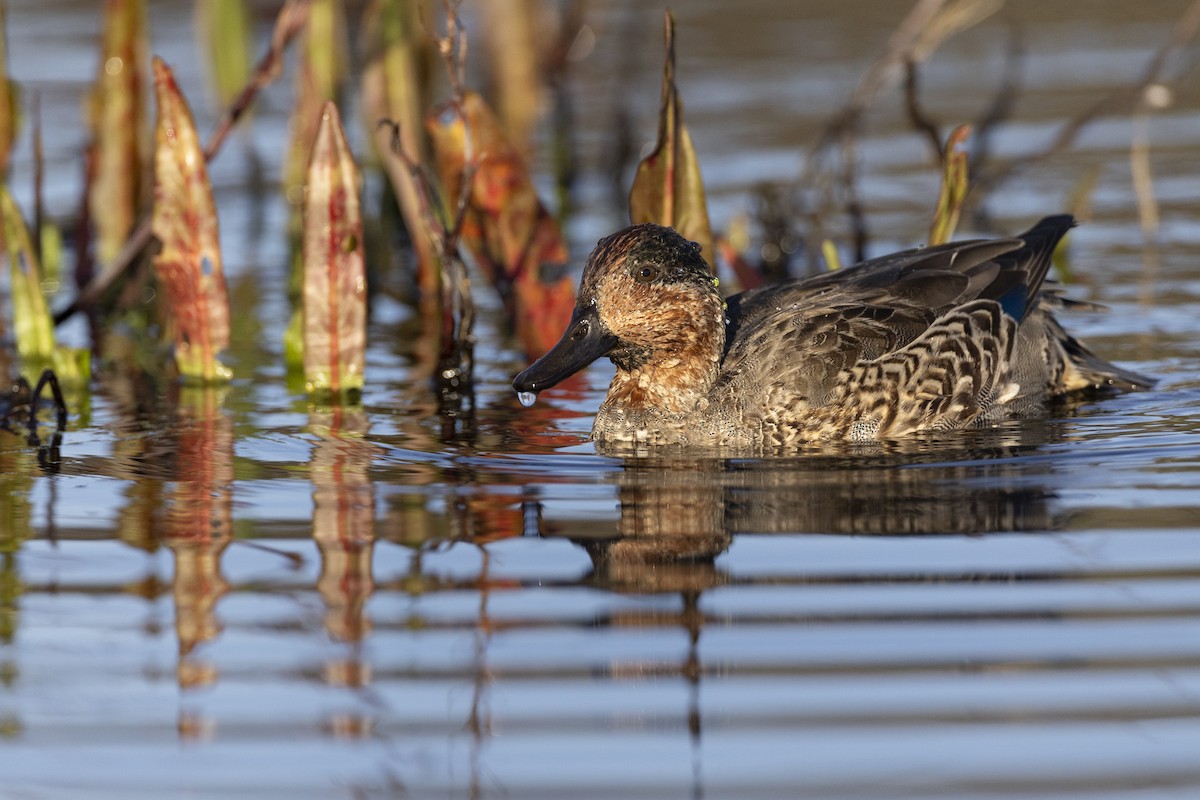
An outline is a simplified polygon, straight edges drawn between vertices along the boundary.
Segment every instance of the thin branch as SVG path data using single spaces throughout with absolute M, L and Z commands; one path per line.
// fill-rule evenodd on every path
M 459 21 L 458 10 L 461 0 L 442 0 L 446 18 L 445 36 L 437 36 L 425 25 L 426 33 L 433 42 L 437 51 L 444 62 L 451 88 L 452 95 L 455 100 L 461 100 L 465 90 L 465 67 L 467 59 L 468 44 L 466 34 Z
M 894 83 L 902 66 L 908 62 L 921 63 L 947 38 L 980 22 L 999 8 L 999 0 L 918 0 L 890 37 L 885 52 L 870 65 L 863 75 L 847 103 L 822 129 L 806 163 L 806 173 L 810 173 L 813 163 L 823 150 L 840 140 L 845 131 L 857 128 L 859 119 L 879 93 Z
M 970 167 L 972 175 L 980 172 L 991 156 L 991 136 L 998 126 L 1011 116 L 1021 86 L 1021 69 L 1025 52 L 1023 32 L 1020 26 L 1013 24 L 1010 28 L 1002 78 L 990 105 L 977 119 L 973 126 L 974 132 L 970 156 Z
M 938 124 L 929 117 L 920 106 L 918 96 L 918 79 L 916 62 L 911 58 L 905 61 L 905 95 L 906 107 L 910 121 L 914 128 L 919 134 L 923 134 L 930 142 L 936 161 L 941 162 L 944 156 L 940 132 Z
M 1138 80 L 1132 85 L 1114 90 L 1062 125 L 1051 142 L 1041 150 L 1007 162 L 976 179 L 974 190 L 982 195 L 987 193 L 1022 169 L 1051 157 L 1070 147 L 1084 127 L 1096 119 L 1109 114 L 1132 111 L 1137 107 L 1150 84 L 1161 82 L 1160 76 L 1169 58 L 1193 40 L 1200 31 L 1200 0 L 1194 1 L 1176 23 L 1170 35 L 1150 59 Z

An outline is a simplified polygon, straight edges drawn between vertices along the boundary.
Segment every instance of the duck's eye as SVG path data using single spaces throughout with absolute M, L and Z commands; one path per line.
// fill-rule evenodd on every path
M 660 275 L 660 271 L 658 267 L 651 265 L 642 265 L 634 270 L 634 276 L 637 281 L 643 283 L 649 283 L 657 279 Z

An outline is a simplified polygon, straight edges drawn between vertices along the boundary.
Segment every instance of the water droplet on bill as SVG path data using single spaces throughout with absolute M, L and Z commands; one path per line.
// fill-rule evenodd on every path
M 537 399 L 537 395 L 535 392 L 525 391 L 517 392 L 518 399 L 522 406 L 528 408 L 533 406 Z

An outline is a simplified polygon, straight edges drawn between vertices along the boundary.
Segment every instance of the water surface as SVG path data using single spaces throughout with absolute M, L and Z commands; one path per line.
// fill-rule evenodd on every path
M 1101 354 L 1161 380 L 1155 390 L 1066 409 L 1051 419 L 889 448 L 825 451 L 778 459 L 598 455 L 586 438 L 611 365 L 523 410 L 507 384 L 525 357 L 503 341 L 493 299 L 483 292 L 474 412 L 443 418 L 429 381 L 430 353 L 411 308 L 384 295 L 373 303 L 367 385 L 362 409 L 320 410 L 288 386 L 281 364 L 287 214 L 274 191 L 290 89 L 286 82 L 267 93 L 251 134 L 233 140 L 213 169 L 237 327 L 231 387 L 202 392 L 102 375 L 47 469 L 21 437 L 0 435 L 0 503 L 10 526 L 0 537 L 0 798 L 329 797 L 903 797 L 992 798 L 1193 797 L 1200 792 L 1200 323 L 1200 215 L 1195 202 L 1200 94 L 1185 62 L 1170 107 L 1153 113 L 1147 127 L 1162 230 L 1148 248 L 1130 182 L 1131 121 L 1119 114 L 1089 127 L 1077 146 L 1002 187 L 988 204 L 995 231 L 1012 232 L 1065 207 L 1083 172 L 1098 170 L 1091 222 L 1071 235 L 1072 296 L 1110 305 L 1110 314 L 1072 314 L 1063 321 Z M 695 2 L 677 10 L 680 83 L 718 226 L 752 210 L 756 182 L 799 174 L 802 151 L 882 47 L 905 9 L 891 3 L 755 3 Z M 1106 91 L 1134 82 L 1185 3 L 1010 2 L 1003 16 L 948 42 L 922 74 L 928 111 L 949 125 L 984 109 L 1002 70 L 1009 19 L 1024 29 L 1023 92 L 995 144 L 1006 155 L 1034 149 Z M 660 69 L 658 12 L 633 3 L 589 3 L 597 46 L 571 73 L 580 125 L 579 208 L 568 229 L 576 259 L 623 220 L 610 198 L 605 151 L 613 110 L 626 106 L 642 140 L 652 139 Z M 10 62 L 17 79 L 42 95 L 51 213 L 69 217 L 79 194 L 79 99 L 94 68 L 94 3 L 8 3 Z M 860 152 L 875 254 L 922 241 L 938 180 L 893 91 L 868 119 Z M 190 2 L 150 2 L 156 51 L 176 66 L 203 130 L 213 122 L 191 32 Z M 86 342 L 86 326 L 73 320 L 64 335 Z M 28 186 L 29 164 L 17 164 L 13 186 Z

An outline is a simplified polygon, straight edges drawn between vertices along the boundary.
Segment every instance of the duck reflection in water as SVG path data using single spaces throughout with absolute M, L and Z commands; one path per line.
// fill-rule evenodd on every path
M 805 534 L 839 534 L 892 536 L 959 535 L 1054 530 L 1061 527 L 1063 512 L 1054 506 L 1053 478 L 1031 484 L 1027 457 L 1059 438 L 1060 423 L 1023 422 L 997 429 L 946 434 L 877 445 L 827 447 L 822 453 L 783 459 L 728 459 L 681 455 L 629 458 L 616 476 L 619 516 L 614 526 L 570 526 L 568 536 L 587 550 L 594 563 L 593 580 L 608 589 L 625 592 L 699 591 L 723 584 L 727 580 L 714 563 L 738 535 Z

